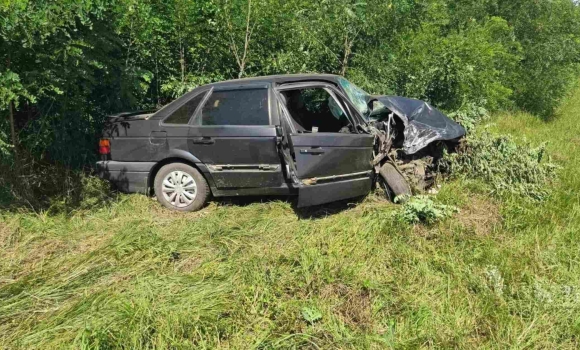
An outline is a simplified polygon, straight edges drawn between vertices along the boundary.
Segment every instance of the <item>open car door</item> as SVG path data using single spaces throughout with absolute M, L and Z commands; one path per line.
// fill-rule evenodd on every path
M 298 207 L 311 206 L 364 195 L 370 192 L 372 183 L 372 173 L 371 158 L 374 138 L 370 135 L 361 134 L 310 133 L 312 134 L 291 134 L 290 138 L 295 156 L 296 176 L 300 180 Z
M 336 102 L 334 116 L 338 121 L 344 117 L 343 126 L 336 125 L 336 121 L 330 122 L 334 126 L 328 127 L 329 123 L 324 122 L 321 129 L 326 131 L 319 132 L 315 122 L 309 124 L 311 130 L 307 130 L 297 122 L 296 111 L 293 111 L 288 100 L 284 95 L 284 91 L 300 90 L 304 84 L 295 86 L 286 86 L 280 90 L 280 101 L 283 106 L 283 114 L 286 119 L 287 128 L 288 145 L 294 161 L 292 170 L 298 183 L 297 185 L 299 194 L 298 207 L 312 206 L 365 195 L 370 192 L 372 185 L 373 168 L 371 164 L 374 139 L 373 135 L 356 133 L 355 121 L 346 112 L 346 104 L 330 86 L 308 86 L 309 89 L 324 89 L 332 99 Z M 321 113 L 310 114 L 306 113 L 301 116 L 302 120 L 314 116 L 320 116 Z M 345 130 L 351 129 L 350 133 Z

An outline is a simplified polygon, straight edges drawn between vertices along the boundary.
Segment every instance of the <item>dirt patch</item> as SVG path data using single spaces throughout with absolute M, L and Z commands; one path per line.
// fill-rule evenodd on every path
M 477 197 L 473 196 L 466 205 L 467 206 L 462 207 L 460 213 L 455 216 L 456 220 L 465 228 L 473 232 L 477 235 L 485 235 L 491 233 L 497 225 L 498 226 L 501 222 L 501 216 L 499 206 L 492 200 L 488 198 Z
M 552 161 L 558 164 L 563 164 L 571 160 L 571 156 L 570 154 L 566 154 L 556 151 L 550 153 L 550 157 Z
M 168 209 L 164 207 L 159 203 L 155 197 L 151 197 L 147 199 L 147 213 L 158 222 L 161 220 L 163 222 L 186 219 L 188 220 L 201 218 L 212 214 L 216 207 L 215 203 L 211 203 L 200 211 L 192 212 L 181 212 Z
M 343 284 L 331 284 L 326 286 L 322 289 L 320 294 L 323 299 L 329 299 L 333 301 L 333 313 L 347 325 L 352 328 L 356 329 L 367 330 L 371 329 L 373 325 L 372 314 L 372 298 L 369 292 L 365 290 L 357 290 Z

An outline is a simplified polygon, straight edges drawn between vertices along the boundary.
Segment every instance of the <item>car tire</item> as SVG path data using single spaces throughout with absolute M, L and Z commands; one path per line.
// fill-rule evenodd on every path
M 386 163 L 380 168 L 379 173 L 382 179 L 386 184 L 390 190 L 388 194 L 391 200 L 399 196 L 409 196 L 412 194 L 411 189 L 405 178 L 399 172 L 391 163 Z
M 171 163 L 162 167 L 156 174 L 154 184 L 154 191 L 159 202 L 166 207 L 173 210 L 185 212 L 197 211 L 205 205 L 209 197 L 210 193 L 209 185 L 203 176 L 198 170 L 191 166 L 183 163 Z

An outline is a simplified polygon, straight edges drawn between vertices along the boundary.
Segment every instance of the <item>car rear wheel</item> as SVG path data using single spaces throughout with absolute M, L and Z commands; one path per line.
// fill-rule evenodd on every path
M 385 163 L 379 171 L 380 176 L 388 188 L 387 194 L 390 198 L 392 200 L 398 196 L 410 196 L 412 193 L 409 185 L 406 180 L 393 165 L 389 163 Z
M 159 202 L 169 209 L 180 211 L 196 211 L 202 208 L 206 203 L 208 199 L 210 191 L 207 182 L 198 170 L 184 163 L 172 163 L 164 166 L 157 172 L 154 184 L 154 191 Z

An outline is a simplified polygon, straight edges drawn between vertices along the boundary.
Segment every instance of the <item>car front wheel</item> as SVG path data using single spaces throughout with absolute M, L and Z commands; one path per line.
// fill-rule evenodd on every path
M 196 211 L 202 208 L 206 203 L 208 199 L 210 191 L 207 182 L 198 170 L 184 163 L 172 163 L 164 166 L 157 172 L 154 184 L 154 191 L 159 202 L 169 209 L 180 211 Z
M 409 196 L 412 194 L 411 189 L 409 185 L 403 176 L 393 165 L 389 163 L 385 163 L 380 169 L 379 173 L 382 179 L 383 183 L 387 185 L 387 194 L 392 201 L 398 196 Z

